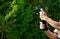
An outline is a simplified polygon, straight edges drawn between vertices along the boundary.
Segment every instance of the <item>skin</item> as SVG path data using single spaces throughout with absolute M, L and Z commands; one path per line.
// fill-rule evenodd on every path
M 57 39 L 57 35 L 53 33 L 49 30 L 45 31 L 44 31 L 49 38 L 52 39 Z
M 47 31 L 44 31 L 49 38 L 52 39 L 57 39 L 57 35 L 53 33 L 49 30 L 45 30 Z M 40 27 L 43 27 L 44 28 L 46 26 L 42 23 L 40 23 Z M 43 28 L 39 28 L 41 29 Z
M 58 36 L 60 33 L 60 22 L 55 21 L 47 16 L 46 12 L 42 9 L 39 13 L 40 13 L 40 19 L 43 20 L 44 20 L 48 23 L 53 27 L 57 29 L 58 31 Z M 52 39 L 57 39 L 55 37 L 56 37 L 53 33 L 48 30 L 44 32 L 47 34 L 48 38 L 49 37 Z M 55 36 L 53 37 L 55 38 L 51 38 L 52 37 Z
M 40 19 L 43 20 L 44 20 L 48 23 L 53 27 L 58 29 L 59 31 L 60 29 L 60 22 L 55 21 L 47 16 L 45 11 L 42 10 L 38 13 L 40 13 Z

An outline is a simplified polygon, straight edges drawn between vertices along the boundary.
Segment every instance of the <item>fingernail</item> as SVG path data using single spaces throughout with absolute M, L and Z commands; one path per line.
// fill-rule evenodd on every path
M 38 22 L 41 23 L 43 22 Z
M 42 11 L 44 9 L 41 8 L 40 10 Z
M 41 10 L 39 13 L 42 14 Z

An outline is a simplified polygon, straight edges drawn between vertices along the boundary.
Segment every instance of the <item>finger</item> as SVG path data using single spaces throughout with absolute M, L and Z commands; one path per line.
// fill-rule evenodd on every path
M 40 25 L 44 25 L 42 24 L 44 23 L 40 22 L 39 21 Z
M 44 14 L 44 11 L 39 11 L 40 15 Z
M 43 26 L 44 25 L 41 21 L 40 24 L 41 25 Z
M 43 11 L 43 8 L 39 9 L 42 11 Z
M 39 12 L 40 13 L 44 10 L 41 8 Z
M 41 24 L 43 22 L 38 22 Z
M 41 8 L 39 12 L 40 13 L 41 13 L 43 9 Z
M 45 26 L 45 24 L 42 25 Z
M 40 16 L 38 17 L 43 18 L 43 16 L 42 12 L 40 12 Z
M 44 25 L 46 25 L 41 22 L 39 22 L 40 24 Z
M 40 29 L 44 29 L 45 27 L 45 26 L 41 21 L 40 23 Z
M 45 14 L 45 10 L 44 12 L 43 8 L 39 9 L 41 10 L 42 14 Z
M 43 8 L 39 9 L 43 12 L 44 12 Z
M 41 17 L 42 13 L 40 10 L 39 14 L 40 12 L 40 16 L 38 17 Z
M 42 14 L 42 11 L 38 12 L 41 14 Z

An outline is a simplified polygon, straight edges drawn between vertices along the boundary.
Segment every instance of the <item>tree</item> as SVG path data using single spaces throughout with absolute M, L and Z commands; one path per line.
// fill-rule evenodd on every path
M 48 1 L 42 0 L 4 0 L 6 1 L 2 0 L 4 1 L 0 0 L 0 4 L 1 2 L 0 7 L 0 21 L 1 19 L 0 24 L 0 29 L 2 34 L 3 32 L 1 39 L 48 39 L 48 38 L 45 33 L 41 30 L 39 28 L 39 20 L 40 22 L 39 16 L 39 12 L 40 8 L 45 8 L 45 9 L 47 12 L 48 16 L 57 21 L 60 19 L 60 13 L 59 15 L 60 11 L 59 13 L 60 9 L 59 10 L 60 6 L 59 8 L 60 4 L 60 1 L 58 0 L 59 1 L 55 0 L 46 0 Z M 49 29 L 52 31 L 54 28 L 50 27 Z M 58 4 L 58 5 L 57 6 L 57 4 Z M 58 14 L 57 15 L 57 13 L 58 13 Z M 49 24 L 49 26 L 50 26 L 50 25 Z M 6 38 L 3 38 L 4 37 Z

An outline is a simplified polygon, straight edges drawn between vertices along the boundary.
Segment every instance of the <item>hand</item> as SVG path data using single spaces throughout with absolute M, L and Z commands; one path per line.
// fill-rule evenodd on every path
M 44 21 L 40 22 L 40 29 L 42 29 L 43 31 L 47 31 L 48 30 L 47 24 L 46 23 L 42 23 Z M 45 21 L 44 22 L 45 22 Z
M 39 11 L 40 15 L 40 19 L 42 20 L 46 20 L 47 15 L 46 14 L 46 13 L 42 8 L 40 12 Z
M 41 21 L 40 23 L 40 29 L 45 29 L 45 23 L 44 25 Z

